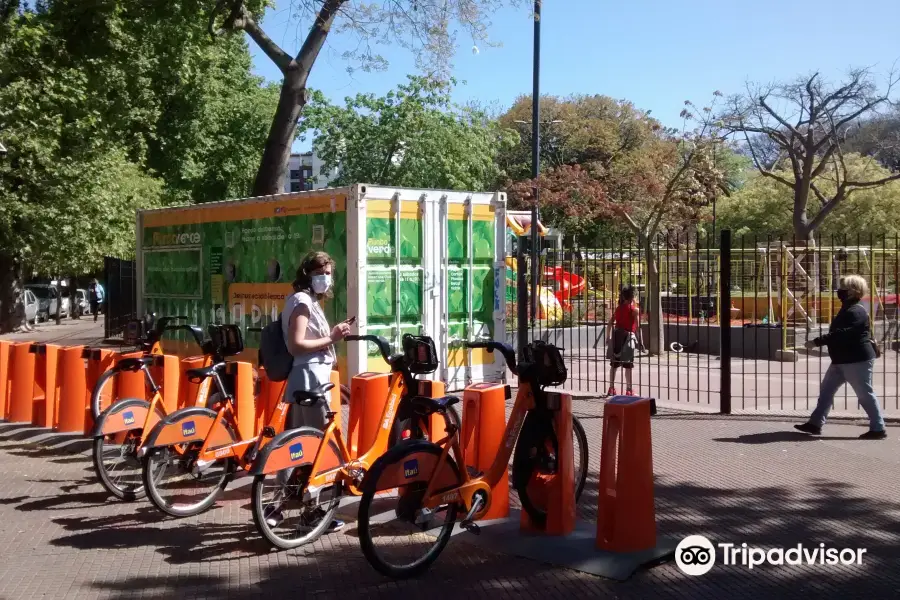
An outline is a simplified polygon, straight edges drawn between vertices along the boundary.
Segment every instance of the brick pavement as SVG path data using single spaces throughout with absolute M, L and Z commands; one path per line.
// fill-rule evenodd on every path
M 45 438 L 37 445 L 36 431 L 0 423 L 0 473 L 6 478 L 0 492 L 0 598 L 168 598 L 395 597 L 399 594 L 436 598 L 563 598 L 580 597 L 655 598 L 898 597 L 900 584 L 900 428 L 891 428 L 888 442 L 861 442 L 853 438 L 865 428 L 849 423 L 830 425 L 823 440 L 791 434 L 790 422 L 776 418 L 723 417 L 666 411 L 653 421 L 657 507 L 660 532 L 677 537 L 700 533 L 716 541 L 746 542 L 766 547 L 824 543 L 837 547 L 868 548 L 862 567 L 768 567 L 751 570 L 718 565 L 704 577 L 686 577 L 672 562 L 637 574 L 627 582 L 619 583 L 486 550 L 457 535 L 432 569 L 417 580 L 398 582 L 378 576 L 361 555 L 352 522 L 345 532 L 322 538 L 310 548 L 281 552 L 269 551 L 252 526 L 245 479 L 233 485 L 217 508 L 186 521 L 163 518 L 146 502 L 128 504 L 111 501 L 95 482 L 85 443 L 73 438 Z M 575 408 L 591 439 L 591 476 L 578 510 L 581 518 L 594 518 L 602 404 L 578 399 Z

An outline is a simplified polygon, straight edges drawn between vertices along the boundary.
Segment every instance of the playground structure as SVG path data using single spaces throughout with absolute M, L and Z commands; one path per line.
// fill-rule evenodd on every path
M 541 283 L 538 287 L 538 318 L 556 322 L 562 320 L 564 313 L 572 313 L 572 301 L 588 289 L 588 283 L 584 277 L 565 271 L 561 266 L 543 266 Z M 507 211 L 507 231 L 511 239 L 507 247 L 512 247 L 517 237 L 530 235 L 531 229 L 531 214 L 526 211 Z M 506 256 L 508 301 L 515 302 L 516 274 L 517 276 L 516 260 L 514 256 Z M 557 237 L 539 221 L 538 226 L 538 235 L 544 239 Z M 509 297 L 510 288 L 513 296 Z

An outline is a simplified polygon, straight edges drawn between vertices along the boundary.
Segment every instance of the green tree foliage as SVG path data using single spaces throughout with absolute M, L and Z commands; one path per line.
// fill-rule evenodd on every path
M 46 275 L 76 275 L 100 269 L 103 255 L 131 253 L 134 246 L 134 210 L 166 203 L 219 200 L 248 192 L 276 100 L 275 91 L 260 87 L 261 81 L 250 74 L 250 56 L 243 40 L 229 40 L 224 48 L 207 38 L 202 18 L 208 7 L 200 0 L 126 2 L 119 0 L 99 0 L 89 3 L 58 0 L 39 4 L 37 10 L 5 9 L 0 24 L 0 139 L 9 151 L 6 159 L 0 162 L 0 330 L 11 326 L 19 278 L 34 271 Z
M 490 45 L 488 34 L 490 15 L 505 4 L 520 5 L 523 0 L 392 0 L 388 2 L 368 2 L 349 0 L 288 0 L 282 4 L 296 20 L 312 24 L 296 54 L 289 53 L 264 32 L 259 24 L 267 10 L 275 4 L 270 0 L 217 0 L 209 15 L 209 33 L 216 37 L 243 30 L 283 74 L 278 103 L 253 187 L 253 196 L 277 193 L 283 180 L 302 111 L 310 99 L 306 82 L 331 32 L 357 37 L 359 50 L 346 52 L 343 57 L 367 70 L 385 68 L 387 63 L 378 50 L 378 45 L 393 45 L 415 51 L 417 67 L 444 78 L 449 72 L 457 41 L 457 32 L 461 30 L 476 44 Z
M 395 186 L 460 190 L 490 190 L 501 175 L 496 160 L 499 150 L 518 143 L 515 132 L 502 129 L 478 110 L 453 105 L 450 100 L 451 84 L 412 75 L 408 82 L 380 97 L 370 94 L 361 94 L 346 99 L 343 107 L 331 105 L 317 92 L 307 107 L 303 126 L 316 134 L 314 148 L 328 170 L 339 168 L 335 186 L 358 182 Z
M 720 200 L 716 209 L 719 229 L 731 229 L 734 236 L 743 236 L 745 240 L 765 240 L 767 236 L 777 239 L 791 240 L 794 232 L 792 224 L 792 190 L 772 178 L 757 174 L 750 177 L 745 186 L 728 198 Z M 854 239 L 857 234 L 864 236 L 895 236 L 900 234 L 900 221 L 896 218 L 900 211 L 900 181 L 893 181 L 881 187 L 858 190 L 833 211 L 817 230 L 816 237 L 826 245 L 830 239 Z M 881 179 L 891 173 L 871 158 L 848 154 L 845 159 L 849 175 L 860 180 L 864 178 Z M 824 173 L 822 191 L 825 195 L 835 192 L 835 173 Z M 780 177 L 791 178 L 791 172 L 776 172 Z M 812 204 L 811 211 L 820 210 L 819 204 Z

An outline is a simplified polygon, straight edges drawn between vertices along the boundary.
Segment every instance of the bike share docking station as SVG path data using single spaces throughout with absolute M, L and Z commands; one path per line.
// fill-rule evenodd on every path
M 655 399 L 616 395 L 605 403 L 596 525 L 577 518 L 575 505 L 574 452 L 572 441 L 572 396 L 546 391 L 548 406 L 553 410 L 559 444 L 557 474 L 547 479 L 536 478 L 530 485 L 539 485 L 538 496 L 546 498 L 547 518 L 542 527 L 532 523 L 524 511 L 509 509 L 509 494 L 499 490 L 501 486 L 508 490 L 508 474 L 495 491 L 494 502 L 485 518 L 478 522 L 480 533 L 474 536 L 456 525 L 453 535 L 463 535 L 466 542 L 504 553 L 621 581 L 627 580 L 636 570 L 672 560 L 678 540 L 658 536 L 656 527 L 650 418 L 656 411 Z M 481 433 L 474 436 L 478 444 L 465 443 L 465 463 L 472 468 L 487 467 L 499 450 L 505 425 L 504 402 L 492 397 L 506 386 L 482 384 L 468 387 L 464 393 L 463 432 L 470 435 L 465 423 L 474 410 Z

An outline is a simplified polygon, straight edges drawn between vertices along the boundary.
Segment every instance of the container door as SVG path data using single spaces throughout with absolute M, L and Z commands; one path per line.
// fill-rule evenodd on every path
M 439 248 L 444 254 L 441 267 L 446 292 L 441 312 L 443 316 L 441 343 L 441 352 L 447 359 L 442 378 L 450 390 L 460 390 L 470 384 L 485 381 L 497 381 L 501 379 L 502 360 L 495 362 L 494 356 L 482 350 L 468 350 L 463 347 L 463 342 L 481 339 L 492 339 L 505 342 L 505 298 L 497 283 L 505 281 L 504 235 L 498 236 L 498 217 L 505 227 L 505 207 L 500 195 L 479 194 L 475 195 L 456 194 L 443 197 L 440 210 L 443 233 Z
M 389 340 L 398 353 L 401 348 L 401 336 L 406 333 L 420 335 L 426 332 L 425 282 L 423 220 L 426 212 L 423 201 L 415 195 L 404 196 L 397 192 L 389 199 L 381 199 L 375 194 L 366 198 L 360 214 L 364 216 L 366 236 L 365 255 L 365 319 L 364 324 L 365 333 L 384 337 Z M 384 372 L 389 370 L 374 345 L 368 345 L 364 364 L 360 364 L 361 370 Z

